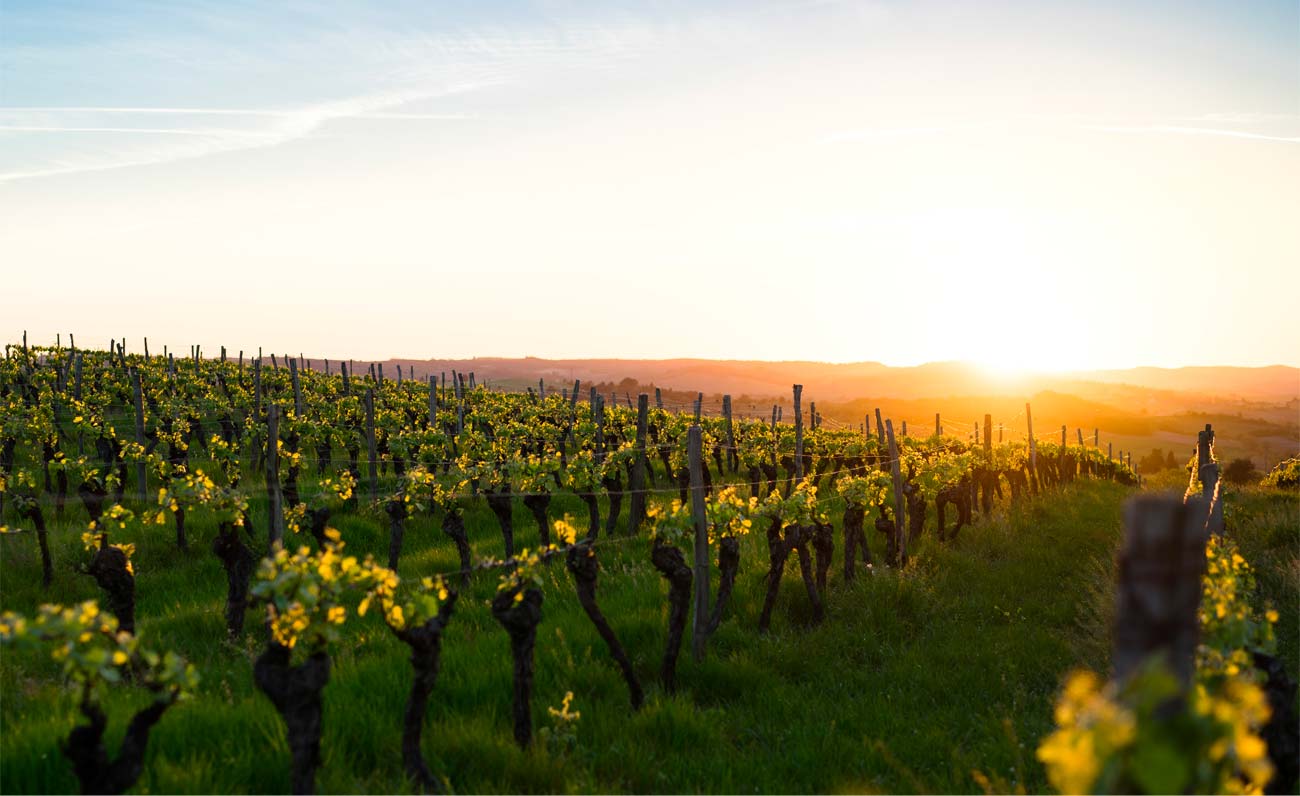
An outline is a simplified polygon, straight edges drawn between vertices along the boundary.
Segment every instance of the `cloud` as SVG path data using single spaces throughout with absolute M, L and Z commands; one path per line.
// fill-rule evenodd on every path
M 410 103 L 478 90 L 492 84 L 488 81 L 450 84 L 437 89 L 415 89 L 393 90 L 310 105 L 296 109 L 97 107 L 1 108 L 0 115 L 67 113 L 115 115 L 195 115 L 246 116 L 269 120 L 262 127 L 251 130 L 163 128 L 137 128 L 114 126 L 84 126 L 33 124 L 0 125 L 0 132 L 86 132 L 173 135 L 196 139 L 182 144 L 148 148 L 141 152 L 126 152 L 105 158 L 98 155 L 81 162 L 61 160 L 47 166 L 0 172 L 0 182 L 157 164 L 235 151 L 277 146 L 309 136 L 330 121 L 353 118 L 398 119 L 457 119 L 470 117 L 453 114 L 404 114 L 387 111 Z
M 1276 136 L 1237 130 L 1214 128 L 1165 125 L 1121 126 L 1103 125 L 1082 125 L 1083 129 L 1109 133 L 1148 135 L 1178 135 L 1211 136 L 1286 143 L 1300 143 L 1300 137 Z

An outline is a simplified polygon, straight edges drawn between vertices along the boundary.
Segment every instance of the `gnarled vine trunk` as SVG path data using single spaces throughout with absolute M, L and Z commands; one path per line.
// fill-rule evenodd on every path
M 330 677 L 330 659 L 324 651 L 312 653 L 303 663 L 296 666 L 291 665 L 291 649 L 271 642 L 254 664 L 254 680 L 257 687 L 267 695 L 285 722 L 291 757 L 291 786 L 293 794 L 309 794 L 315 791 L 315 773 L 320 763 L 320 741 L 322 722 L 322 692 Z
M 514 665 L 513 680 L 513 730 L 515 739 L 520 747 L 527 747 L 532 739 L 531 694 L 534 675 L 534 665 L 533 656 L 537 626 L 542 619 L 543 594 L 540 590 L 531 587 L 526 589 L 516 588 L 498 592 L 492 601 L 491 608 L 493 616 L 509 634 Z M 516 600 L 516 595 L 521 595 L 521 599 Z
M 136 783 L 143 770 L 145 753 L 150 732 L 171 704 L 171 700 L 156 700 L 136 713 L 130 721 L 116 757 L 111 761 L 103 744 L 103 737 L 107 724 L 107 717 L 97 705 L 84 700 L 79 709 L 89 723 L 75 726 L 61 747 L 62 753 L 71 760 L 82 794 L 120 794 Z
M 641 685 L 626 653 L 596 602 L 597 577 L 599 569 L 595 549 L 589 541 L 583 541 L 569 548 L 566 557 L 566 566 L 573 575 L 577 594 L 580 603 L 607 646 L 611 655 L 619 666 L 628 688 L 633 709 L 637 710 L 641 707 L 644 697 Z
M 661 668 L 661 679 L 667 691 L 674 691 L 676 687 L 676 665 L 680 650 L 689 607 L 692 583 L 692 571 L 686 564 L 681 550 L 674 545 L 657 542 L 652 547 L 651 562 L 669 584 L 669 608 L 668 631 L 664 655 Z
M 404 769 L 408 777 L 422 788 L 428 790 L 438 790 L 438 784 L 431 773 L 421 751 L 421 739 L 428 701 L 434 687 L 440 666 L 441 636 L 450 620 L 457 597 L 454 591 L 439 607 L 438 614 L 420 625 L 396 632 L 397 637 L 410 648 L 413 680 L 403 718 L 402 753 Z

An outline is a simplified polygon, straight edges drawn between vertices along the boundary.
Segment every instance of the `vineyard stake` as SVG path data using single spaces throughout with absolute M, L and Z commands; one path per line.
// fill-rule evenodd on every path
M 897 542 L 897 558 L 896 565 L 901 567 L 906 563 L 907 545 L 905 528 L 906 505 L 899 456 L 899 450 L 895 438 L 892 420 L 886 420 L 885 424 L 893 485 L 895 508 L 895 531 Z
M 144 442 L 143 403 L 140 371 L 136 368 L 133 372 L 133 391 L 135 422 L 135 435 L 137 444 L 143 448 Z M 138 486 L 138 498 L 142 506 L 146 499 L 146 464 L 142 457 L 136 464 L 136 471 Z
M 288 361 L 294 395 L 295 407 L 295 417 L 300 420 L 303 416 L 303 402 L 298 370 L 298 361 L 290 357 Z
M 279 406 L 273 402 L 268 405 L 267 418 L 267 433 L 265 475 L 269 501 L 268 547 L 271 554 L 281 547 L 284 533 L 284 519 L 282 507 L 282 496 L 279 478 L 279 456 L 278 452 L 279 430 Z
M 708 633 L 710 590 L 709 569 L 709 549 L 702 467 L 702 436 L 700 427 L 697 423 L 688 429 L 688 456 L 692 511 L 695 526 L 694 547 L 694 615 L 692 629 L 692 656 L 697 663 L 704 660 Z
M 646 496 L 645 492 L 648 460 L 646 450 L 646 442 L 648 426 L 648 396 L 645 392 L 638 395 L 636 439 L 635 445 L 636 457 L 631 472 L 630 483 L 631 497 L 629 511 L 629 521 L 628 530 L 629 534 L 637 533 L 646 513 Z
M 375 428 L 374 390 L 368 387 L 365 398 L 366 426 L 368 465 L 369 496 L 372 501 L 377 499 L 377 460 Z
M 1136 672 L 1150 656 L 1161 653 L 1185 688 L 1190 683 L 1199 636 L 1198 612 L 1206 563 L 1205 503 L 1195 496 L 1185 505 L 1175 496 L 1142 495 L 1130 500 L 1125 509 L 1125 537 L 1119 560 L 1112 662 L 1117 680 L 1124 680 Z
M 801 399 L 803 386 L 799 384 L 793 384 L 793 399 L 795 419 L 795 454 L 794 458 L 795 468 L 795 477 L 797 482 L 803 480 L 803 433 Z

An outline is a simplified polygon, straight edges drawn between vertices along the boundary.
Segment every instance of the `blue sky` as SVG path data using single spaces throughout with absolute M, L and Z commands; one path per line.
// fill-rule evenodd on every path
M 1300 13 L 1295 2 L 1064 3 L 1060 2 L 520 3 L 4 2 L 0 7 L 0 250 L 15 308 L 7 317 L 38 335 L 141 336 L 234 347 L 311 349 L 323 355 L 686 355 L 911 362 L 968 357 L 1029 366 L 1300 362 L 1299 290 Z M 791 285 L 808 285 L 806 334 L 759 342 L 742 332 L 699 336 L 685 320 L 726 313 L 731 329 L 756 329 L 788 311 Z M 1015 354 L 1006 345 L 1045 304 L 1084 333 L 1065 356 L 1045 339 Z M 1026 307 L 972 324 L 959 322 L 981 280 L 1004 307 Z M 1220 318 L 1226 330 L 1189 347 L 1183 320 L 1193 309 Z M 868 313 L 914 329 L 905 339 L 865 340 L 860 317 Z M 337 322 L 361 296 L 383 297 L 384 315 L 348 328 Z M 945 320 L 914 328 L 919 301 Z M 47 294 L 52 275 L 61 283 L 58 305 Z M 431 306 L 438 334 L 425 332 Z

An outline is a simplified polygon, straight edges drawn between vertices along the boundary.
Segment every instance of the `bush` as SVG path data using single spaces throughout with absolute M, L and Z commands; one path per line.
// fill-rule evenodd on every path
M 1229 484 L 1243 485 L 1253 483 L 1259 479 L 1259 473 L 1251 460 L 1246 458 L 1236 458 L 1229 462 L 1223 472 L 1223 477 Z

